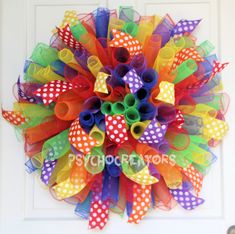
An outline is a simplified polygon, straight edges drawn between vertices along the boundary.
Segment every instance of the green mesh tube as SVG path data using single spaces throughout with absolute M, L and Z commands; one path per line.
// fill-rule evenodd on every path
M 217 110 L 219 110 L 221 107 L 222 103 L 221 99 L 223 94 L 216 94 L 214 95 L 213 96 L 213 100 L 209 101 L 211 102 L 206 102 L 205 104 Z
M 59 158 L 66 154 L 70 149 L 70 144 L 68 140 L 68 135 L 69 129 L 63 131 L 62 132 L 46 141 L 43 145 L 42 151 L 42 155 L 44 159 L 50 160 L 54 160 Z
M 202 167 L 206 167 L 211 163 L 212 159 L 211 153 L 200 147 L 192 142 L 191 142 L 187 149 L 179 151 L 176 151 L 172 149 L 169 150 L 168 154 L 175 155 L 175 160 L 177 164 L 183 167 L 185 167 L 189 164 L 187 163 L 195 163 L 201 166 Z
M 133 107 L 131 107 L 127 109 L 124 114 L 126 120 L 129 126 L 130 125 L 131 125 L 135 123 L 136 122 L 140 121 L 140 117 L 139 113 L 137 109 Z
M 119 18 L 125 21 L 134 21 L 134 14 L 133 7 L 131 6 L 120 6 L 119 9 Z
M 79 40 L 82 35 L 83 35 L 88 33 L 84 26 L 83 26 L 81 22 L 77 22 L 79 23 L 73 26 L 71 26 L 71 31 L 76 40 L 80 41 Z
M 122 31 L 134 37 L 136 37 L 136 36 L 138 32 L 138 25 L 136 23 L 132 22 L 129 22 L 125 23 L 125 24 L 122 30 Z
M 40 65 L 45 67 L 51 64 L 53 61 L 58 60 L 58 51 L 56 49 L 49 46 L 43 43 L 38 43 L 36 47 L 34 49 L 30 58 L 30 59 L 36 63 L 40 64 Z
M 210 41 L 207 40 L 203 42 L 197 47 L 196 51 L 197 50 L 202 57 L 206 57 L 213 51 L 215 47 L 214 46 Z
M 189 59 L 185 61 L 182 64 L 177 67 L 175 71 L 176 73 L 176 77 L 173 83 L 177 84 L 178 83 L 194 73 L 197 69 L 198 67 L 196 63 L 193 59 Z
M 46 107 L 42 105 L 37 104 L 21 103 L 14 103 L 14 110 L 17 111 L 21 112 L 26 119 L 27 117 L 27 121 L 25 124 L 21 125 L 21 128 L 24 129 L 26 128 L 35 126 L 43 122 L 45 119 L 46 118 L 51 116 L 54 115 L 54 111 L 48 107 Z
M 176 151 L 172 149 L 171 148 L 168 152 L 168 154 L 170 157 L 170 158 L 174 159 L 174 162 L 178 165 L 183 168 L 185 168 L 191 163 L 186 159 L 186 155 L 184 155 L 188 153 L 187 152 L 177 151 Z
M 112 115 L 113 114 L 112 107 L 113 104 L 110 102 L 104 102 L 101 106 L 101 112 L 105 115 Z
M 146 165 L 143 159 L 134 151 L 129 156 L 129 158 L 121 158 L 121 163 L 123 173 L 130 176 L 137 173 L 143 169 Z
M 138 102 L 134 95 L 132 94 L 128 94 L 124 97 L 124 101 L 123 101 L 126 108 L 132 107 L 136 107 L 138 103 Z
M 125 107 L 123 102 L 116 102 L 112 104 L 112 110 L 113 114 L 123 114 L 125 111 Z
M 100 147 L 94 147 L 93 149 L 92 147 L 91 153 L 86 155 L 84 158 L 84 165 L 87 171 L 92 174 L 97 174 L 103 171 L 105 166 L 105 158 L 104 154 L 101 149 Z

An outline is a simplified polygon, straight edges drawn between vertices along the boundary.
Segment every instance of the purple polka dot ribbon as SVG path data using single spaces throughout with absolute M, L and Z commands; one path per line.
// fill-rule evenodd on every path
M 18 77 L 17 84 L 17 89 L 18 89 L 17 91 L 20 98 L 24 101 L 26 101 L 32 103 L 41 103 L 41 101 L 37 98 L 33 97 L 32 95 L 28 95 L 24 90 L 23 92 L 22 85 L 20 82 L 20 77 Z M 29 90 L 33 88 L 33 85 L 31 85 L 30 89 L 27 90 L 31 91 Z M 36 87 L 39 85 L 35 84 L 34 87 Z
M 58 160 L 49 161 L 51 160 L 44 160 L 44 161 L 41 174 L 41 178 L 42 182 L 46 184 L 47 185 L 48 185 L 51 175 L 56 165 L 57 161 Z
M 204 203 L 205 200 L 201 198 L 199 198 L 193 195 L 186 189 L 171 189 L 169 190 L 173 197 L 177 202 L 180 206 L 187 210 L 192 210 L 196 208 L 198 206 Z
M 174 27 L 172 31 L 172 36 L 177 35 L 181 36 L 185 33 L 191 33 L 197 26 L 200 22 L 202 20 L 180 20 Z
M 133 69 L 129 71 L 123 78 L 123 79 L 129 86 L 131 93 L 136 93 L 143 85 L 143 83 L 141 79 L 137 74 L 135 70 L 136 69 Z
M 158 143 L 164 140 L 164 136 L 167 130 L 167 126 L 166 124 L 162 124 L 162 125 L 154 118 L 147 127 L 140 138 L 137 140 L 141 143 L 145 143 L 149 144 Z

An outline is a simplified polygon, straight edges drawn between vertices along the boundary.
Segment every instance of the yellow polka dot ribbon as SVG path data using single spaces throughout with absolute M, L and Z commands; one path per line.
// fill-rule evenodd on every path
M 87 172 L 85 168 L 84 169 L 84 164 L 82 165 L 78 165 L 75 163 L 70 176 L 64 181 L 60 183 L 53 187 L 53 189 L 57 198 L 60 199 L 64 199 L 73 196 L 81 191 L 91 180 L 93 176 Z
M 101 72 L 99 72 L 96 78 L 95 84 L 94 86 L 94 90 L 95 92 L 99 92 L 108 94 L 108 90 L 106 82 L 106 80 L 109 76 L 108 74 Z
M 75 25 L 76 24 L 77 24 L 78 19 L 77 12 L 73 10 L 67 10 L 69 11 L 65 11 L 64 18 L 60 26 L 60 28 L 62 28 L 66 26 L 68 23 L 71 26 Z
M 163 82 L 160 82 L 159 86 L 160 92 L 156 97 L 155 99 L 160 101 L 174 105 L 175 103 L 175 95 L 174 84 L 171 83 L 166 81 L 161 81 Z
M 74 10 L 68 10 L 66 11 L 65 12 L 64 17 L 59 27 L 57 28 L 61 29 L 65 28 L 67 26 L 72 26 L 77 24 L 78 20 L 77 12 Z M 57 33 L 57 30 L 59 29 L 53 29 L 52 31 L 53 33 Z
M 150 176 L 149 170 L 147 166 L 144 162 L 142 158 L 134 152 L 130 155 L 128 159 L 122 158 L 121 163 L 122 161 L 122 169 L 124 174 L 131 180 L 139 184 L 144 185 L 150 185 L 155 183 L 159 180 L 151 175 Z M 134 169 L 137 165 L 137 167 L 141 166 L 142 168 L 141 170 L 137 171 Z
M 210 139 L 212 138 L 216 140 L 222 140 L 222 139 L 228 130 L 228 124 L 225 122 L 221 120 L 217 119 L 207 116 L 206 115 L 203 119 L 204 128 L 203 131 L 203 135 L 209 138 Z

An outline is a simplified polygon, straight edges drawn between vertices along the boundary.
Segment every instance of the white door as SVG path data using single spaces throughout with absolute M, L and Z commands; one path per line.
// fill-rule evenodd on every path
M 206 203 L 194 211 L 190 212 L 177 208 L 169 212 L 158 210 L 149 213 L 145 219 L 138 225 L 127 224 L 127 217 L 120 218 L 116 215 L 112 215 L 106 227 L 102 233 L 149 233 L 168 234 L 172 233 L 181 234 L 211 233 L 216 234 L 225 234 L 230 226 L 235 225 L 235 123 L 235 84 L 234 80 L 235 48 L 234 44 L 235 32 L 234 21 L 235 1 L 230 0 L 123 0 L 1 0 L 1 35 L 0 39 L 1 45 L 0 75 L 1 81 L 1 100 L 6 108 L 11 108 L 12 98 L 11 89 L 17 77 L 22 71 L 24 61 L 30 54 L 37 42 L 48 42 L 51 31 L 54 26 L 59 24 L 65 10 L 75 9 L 79 12 L 89 12 L 100 6 L 106 6 L 110 8 L 116 8 L 120 5 L 134 6 L 136 10 L 143 14 L 149 15 L 155 13 L 162 15 L 169 13 L 176 21 L 182 18 L 191 19 L 203 19 L 197 31 L 198 41 L 209 40 L 215 45 L 222 62 L 230 61 L 230 65 L 223 71 L 224 88 L 231 98 L 230 110 L 226 116 L 230 126 L 230 130 L 224 141 L 223 145 L 217 150 L 218 160 L 205 180 L 202 197 L 206 199 Z M 22 144 L 16 140 L 14 130 L 5 122 L 1 121 L 1 147 L 0 170 L 0 234 L 42 234 L 56 233 L 58 234 L 89 233 L 86 221 L 79 220 L 73 213 L 74 206 L 54 200 L 49 193 L 41 184 L 36 176 L 28 175 L 25 171 Z M 228 234 L 235 233 L 235 229 Z

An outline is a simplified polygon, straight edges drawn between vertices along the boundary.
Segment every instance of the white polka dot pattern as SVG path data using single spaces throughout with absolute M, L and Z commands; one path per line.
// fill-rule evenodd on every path
M 43 165 L 41 172 L 41 180 L 47 185 L 48 185 L 51 175 L 56 165 L 57 161 L 58 160 L 51 160 L 53 161 L 48 160 L 44 160 Z
M 44 105 L 48 105 L 57 99 L 59 95 L 67 91 L 77 87 L 70 83 L 63 81 L 59 80 L 55 80 L 46 84 L 42 87 L 38 89 L 34 92 L 36 96 L 41 97 L 43 101 Z
M 180 206 L 187 210 L 192 210 L 196 208 L 198 206 L 204 203 L 204 199 L 196 197 L 189 192 L 188 190 L 184 189 L 170 189 L 170 192 L 175 200 L 177 201 Z
M 94 87 L 94 91 L 97 92 L 105 93 L 108 94 L 108 90 L 106 82 L 106 79 L 110 76 L 107 74 L 102 72 L 98 72 L 98 75 L 97 75 Z
M 74 37 L 71 32 L 70 27 L 68 24 L 65 27 L 61 28 L 57 28 L 58 35 L 61 40 L 68 46 L 71 48 L 79 50 L 82 46 L 81 45 Z
M 203 178 L 201 174 L 196 170 L 194 166 L 190 164 L 191 165 L 189 165 L 185 168 L 180 168 L 181 172 L 186 176 L 187 176 L 187 177 L 192 184 L 197 195 L 197 197 L 200 192 L 201 191 Z
M 192 32 L 197 26 L 200 22 L 202 20 L 188 20 L 182 19 L 184 20 L 180 20 L 174 27 L 172 31 L 172 36 L 176 35 L 180 35 L 181 36 L 185 34 L 186 33 L 188 34 Z
M 107 222 L 108 218 L 109 208 L 109 201 L 107 200 L 102 201 L 102 174 L 99 174 L 95 179 L 92 186 L 92 200 L 91 204 L 89 222 L 89 226 L 88 224 L 89 229 L 93 229 L 97 228 L 101 230 L 102 230 Z
M 158 143 L 164 139 L 164 136 L 167 130 L 167 126 L 166 124 L 162 124 L 162 125 L 154 118 L 147 127 L 140 138 L 137 140 L 141 143 L 147 143 L 149 144 Z
M 138 40 L 134 38 L 130 35 L 123 32 L 121 32 L 115 29 L 112 29 L 113 37 L 114 37 L 110 43 L 110 47 L 122 47 L 127 49 L 131 57 L 135 55 L 141 54 L 142 52 L 142 46 Z
M 86 154 L 90 153 L 91 149 L 95 146 L 99 144 L 99 142 L 98 141 L 94 139 L 85 132 L 80 125 L 79 120 L 80 119 L 76 119 L 72 124 L 69 131 L 69 142 L 78 150 L 85 154 Z
M 129 171 L 131 170 L 125 170 L 123 167 L 123 173 L 131 180 L 139 184 L 144 185 L 150 185 L 155 183 L 158 182 L 158 179 L 150 175 L 149 170 L 147 166 L 145 166 L 142 170 L 134 174 L 129 174 Z
M 159 85 L 160 92 L 159 93 L 156 97 L 155 99 L 160 101 L 174 105 L 175 103 L 175 95 L 174 84 L 171 83 L 166 81 L 161 81 Z
M 203 62 L 204 60 L 203 56 L 202 58 L 201 56 L 195 48 L 184 48 L 175 55 L 173 63 L 171 68 L 172 70 L 176 69 L 177 65 L 178 66 L 185 61 L 191 58 L 192 59 L 195 61 L 199 62 Z
M 138 224 L 142 219 L 145 214 L 146 214 L 150 207 L 151 199 L 151 186 L 149 185 L 144 185 L 134 184 L 133 189 L 133 203 L 132 212 L 128 220 L 129 223 L 134 223 Z
M 12 124 L 16 126 L 19 126 L 26 122 L 26 118 L 22 116 L 23 115 L 19 112 L 11 111 L 6 111 L 2 109 L 2 115 L 5 120 Z
M 188 89 L 197 89 L 202 87 L 206 84 L 212 79 L 214 78 L 216 74 L 222 71 L 229 63 L 225 63 L 221 64 L 220 62 L 216 61 L 214 61 L 213 66 L 212 72 L 209 78 L 201 80 L 200 80 L 197 82 L 193 84 L 188 86 Z
M 59 199 L 63 199 L 74 196 L 74 195 L 79 193 L 84 188 L 85 188 L 88 183 L 92 180 L 93 176 L 94 175 L 89 174 L 84 167 L 84 163 L 83 165 L 78 165 L 75 163 L 72 169 L 72 171 L 69 177 L 64 181 L 52 187 L 54 191 L 57 198 Z
M 228 124 L 225 122 L 221 120 L 213 118 L 208 116 L 204 116 L 203 119 L 204 128 L 203 129 L 203 135 L 208 138 L 211 139 L 211 138 L 217 140 L 221 140 L 227 132 L 228 130 Z
M 129 71 L 123 78 L 123 79 L 128 85 L 130 89 L 131 93 L 136 93 L 143 85 L 143 83 L 141 79 L 137 74 L 135 70 L 136 69 L 133 69 Z
M 105 118 L 106 132 L 109 139 L 117 144 L 121 144 L 128 140 L 128 137 L 126 124 L 125 119 L 123 115 L 113 115 L 115 116 L 106 115 Z

